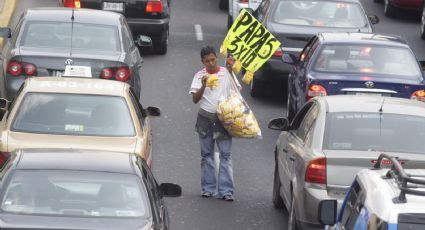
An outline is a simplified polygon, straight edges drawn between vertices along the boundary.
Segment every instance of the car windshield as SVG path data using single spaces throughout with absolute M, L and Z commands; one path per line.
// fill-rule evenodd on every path
M 349 73 L 372 74 L 381 74 L 396 77 L 402 76 L 407 79 L 416 80 L 422 75 L 415 57 L 409 49 L 400 47 L 382 46 L 371 46 L 339 44 L 334 45 L 327 45 L 321 50 L 319 55 L 316 59 L 314 66 L 314 71 L 325 72 L 338 72 Z
M 377 113 L 362 113 L 348 112 L 328 113 L 326 123 L 326 127 L 323 148 L 333 150 L 349 150 L 372 151 L 398 152 L 413 153 L 425 153 L 425 149 L 423 146 L 423 141 L 425 137 L 425 117 L 421 116 L 415 116 L 396 114 Z
M 20 41 L 20 46 L 26 47 L 39 48 L 70 49 L 71 47 L 71 36 L 72 38 L 72 51 L 80 51 L 117 52 L 121 51 L 118 29 L 114 26 L 91 24 L 74 23 L 72 28 L 72 23 L 58 22 L 33 21 L 26 23 L 26 24 L 22 33 Z
M 16 170 L 11 176 L 11 181 L 2 188 L 3 192 L 1 207 L 2 211 L 11 213 L 71 216 L 120 217 L 142 217 L 150 215 L 150 209 L 147 192 L 141 181 L 135 175 L 103 172 L 60 170 Z
M 12 131 L 36 133 L 88 136 L 135 136 L 135 132 L 131 115 L 126 101 L 123 97 L 98 95 L 61 94 L 53 93 L 38 93 L 32 92 L 26 94 L 23 100 L 20 104 L 14 120 L 11 127 Z
M 322 27 L 349 28 L 357 28 L 366 26 L 366 21 L 364 13 L 359 4 L 353 3 L 326 1 L 285 1 L 287 0 L 279 2 L 273 14 L 273 21 L 277 23 L 291 25 Z

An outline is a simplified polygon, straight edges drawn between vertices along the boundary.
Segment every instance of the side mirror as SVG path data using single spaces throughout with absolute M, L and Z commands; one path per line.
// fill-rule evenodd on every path
M 159 108 L 150 106 L 145 109 L 143 110 L 145 110 L 145 114 L 149 116 L 160 116 L 161 114 L 161 112 Z
M 159 186 L 160 193 L 164 196 L 167 197 L 176 197 L 181 196 L 182 192 L 182 190 L 180 186 L 176 184 L 170 183 L 161 183 Z
M 284 53 L 282 57 L 283 62 L 291 65 L 296 65 L 298 62 L 298 58 L 293 54 Z
M 142 35 L 138 35 L 135 41 L 135 44 L 136 42 L 137 46 L 142 47 L 151 47 L 152 45 L 152 39 L 148 36 Z
M 0 37 L 7 38 L 11 38 L 11 29 L 6 27 L 0 27 Z
M 333 225 L 336 223 L 337 209 L 337 200 L 321 200 L 319 204 L 319 213 L 318 218 L 319 216 L 319 222 L 324 225 Z
M 376 24 L 379 23 L 380 20 L 378 16 L 376 15 L 368 15 L 368 19 L 372 24 Z
M 287 131 L 289 128 L 289 121 L 285 118 L 275 118 L 277 119 L 273 119 L 269 122 L 268 127 L 269 129 L 283 131 Z
M 10 103 L 7 99 L 1 98 L 0 99 L 0 110 L 7 111 Z

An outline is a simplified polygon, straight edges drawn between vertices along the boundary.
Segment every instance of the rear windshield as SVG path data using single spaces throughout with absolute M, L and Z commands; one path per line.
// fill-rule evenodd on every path
M 26 24 L 22 33 L 20 42 L 20 46 L 38 48 L 70 49 L 72 43 L 72 49 L 76 51 L 81 50 L 85 51 L 89 50 L 103 52 L 107 51 L 119 52 L 121 49 L 118 28 L 115 26 L 92 24 L 73 23 L 73 30 L 71 23 L 59 22 L 31 21 Z
M 366 22 L 364 13 L 359 4 L 353 3 L 344 3 L 328 1 L 280 1 L 273 14 L 273 21 L 280 24 L 305 26 L 320 27 L 351 28 L 366 27 Z
M 425 138 L 425 117 L 394 114 L 364 113 L 343 112 L 345 113 L 328 113 L 327 117 L 324 144 L 323 149 L 340 150 L 358 150 L 365 151 L 369 150 L 395 152 L 416 153 L 425 153 L 423 142 Z
M 421 230 L 425 229 L 425 214 L 419 213 L 402 213 L 404 214 L 399 214 L 398 221 L 398 230 Z
M 68 94 L 44 93 L 27 93 L 19 106 L 16 117 L 13 121 L 11 128 L 12 131 L 38 133 L 72 135 L 101 136 L 135 136 L 135 132 L 131 115 L 126 101 L 123 97 L 113 96 L 107 96 Z
M 314 70 L 320 72 L 340 72 L 349 73 L 372 74 L 383 74 L 390 77 L 392 76 L 397 77 L 402 76 L 407 79 L 417 80 L 422 75 L 416 59 L 412 52 L 406 48 L 386 46 L 374 46 L 368 45 L 364 46 L 360 45 L 334 44 L 336 45 L 326 45 L 320 52 L 314 65 Z

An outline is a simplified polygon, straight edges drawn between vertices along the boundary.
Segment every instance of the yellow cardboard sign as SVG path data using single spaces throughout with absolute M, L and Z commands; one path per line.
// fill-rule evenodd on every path
M 223 43 L 224 47 L 232 54 L 235 59 L 239 61 L 246 70 L 253 72 L 257 70 L 270 58 L 281 43 L 258 21 L 246 10 L 242 9 L 239 15 L 234 22 L 228 32 Z

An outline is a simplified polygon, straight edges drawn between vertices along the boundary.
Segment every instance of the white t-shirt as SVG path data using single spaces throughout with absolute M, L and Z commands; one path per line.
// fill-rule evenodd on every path
M 219 100 L 222 89 L 224 86 L 224 81 L 225 77 L 229 77 L 229 73 L 227 69 L 221 66 L 219 70 L 216 74 L 219 78 L 219 82 L 218 87 L 212 89 L 208 87 L 205 88 L 203 96 L 199 102 L 200 108 L 208 112 L 212 113 L 216 113 Z M 192 82 L 189 93 L 192 94 L 197 92 L 202 86 L 202 77 L 209 74 L 205 68 L 196 73 Z M 240 85 L 236 78 L 234 78 L 239 89 Z

